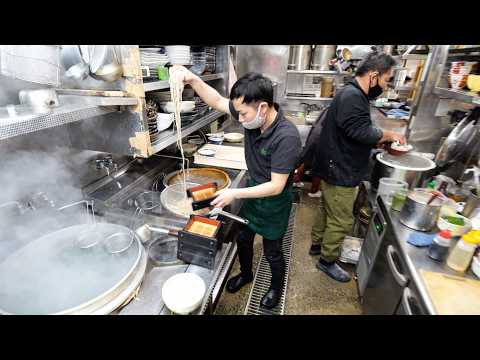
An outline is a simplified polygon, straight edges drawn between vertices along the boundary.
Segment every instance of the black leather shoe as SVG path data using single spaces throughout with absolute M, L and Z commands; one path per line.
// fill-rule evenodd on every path
M 270 309 L 274 308 L 279 302 L 282 294 L 281 290 L 277 290 L 272 288 L 270 288 L 266 294 L 263 297 L 261 301 L 261 306 Z
M 319 255 L 321 252 L 321 245 L 317 244 L 312 244 L 310 248 L 309 253 L 311 255 Z
M 341 282 L 348 282 L 352 279 L 349 273 L 343 269 L 335 262 L 328 264 L 323 263 L 320 259 L 316 264 L 316 267 L 320 270 L 324 272 L 330 277 L 335 280 Z
M 233 293 L 237 292 L 239 290 L 245 285 L 253 281 L 253 276 L 249 277 L 242 277 L 242 273 L 233 277 L 227 281 L 226 288 L 228 292 Z

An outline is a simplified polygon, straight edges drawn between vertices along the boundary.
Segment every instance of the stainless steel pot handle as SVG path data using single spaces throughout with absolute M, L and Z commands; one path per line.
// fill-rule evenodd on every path
M 408 281 L 407 277 L 399 272 L 397 268 L 393 259 L 393 255 L 394 253 L 398 255 L 397 251 L 395 249 L 392 245 L 388 245 L 387 250 L 387 260 L 389 267 L 392 272 L 395 279 L 400 286 L 404 287 L 407 285 Z
M 413 298 L 411 290 L 407 287 L 405 289 L 404 287 L 402 298 L 402 303 L 407 315 L 413 315 L 413 313 L 410 306 L 409 299 L 412 298 Z

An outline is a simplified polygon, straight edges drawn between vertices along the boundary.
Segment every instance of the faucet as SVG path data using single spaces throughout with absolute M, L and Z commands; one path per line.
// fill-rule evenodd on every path
M 119 189 L 123 188 L 122 187 L 121 183 L 116 180 L 115 179 L 113 175 L 111 175 L 112 168 L 115 173 L 118 169 L 118 164 L 113 161 L 113 157 L 110 153 L 102 158 L 98 159 L 95 160 L 97 170 L 105 169 L 107 176 L 111 178 L 116 184 Z

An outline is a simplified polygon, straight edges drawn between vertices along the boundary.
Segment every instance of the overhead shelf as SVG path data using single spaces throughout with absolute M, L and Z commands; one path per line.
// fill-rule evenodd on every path
M 284 97 L 289 100 L 299 100 L 318 101 L 329 101 L 333 100 L 333 98 L 325 97 L 311 97 L 293 96 L 288 96 L 288 95 Z
M 182 136 L 184 137 L 189 135 L 207 125 L 208 125 L 220 117 L 225 114 L 214 109 L 201 118 L 195 120 L 190 124 L 188 126 L 182 127 Z M 165 134 L 162 134 L 160 138 L 151 145 L 155 153 L 164 149 L 169 146 L 173 144 L 177 141 L 177 131 L 165 131 Z
M 471 103 L 473 104 L 480 105 L 480 95 L 470 92 L 445 88 L 436 87 L 432 92 L 440 97 L 448 98 L 467 103 Z
M 343 76 L 352 75 L 348 72 L 341 72 L 325 70 L 324 71 L 320 70 L 287 70 L 287 74 L 313 74 L 313 75 L 317 74 L 322 75 Z
M 449 55 L 453 55 L 457 56 L 462 55 L 480 55 L 480 47 L 471 47 L 469 48 L 453 49 L 449 49 Z
M 144 91 L 146 92 L 165 89 L 169 89 L 170 85 L 168 80 L 161 80 L 163 81 L 144 82 Z M 226 74 L 224 73 L 217 73 L 219 74 L 215 74 L 203 75 L 199 77 L 204 81 L 210 81 L 225 78 Z
M 0 125 L 0 140 L 4 140 L 9 138 L 63 125 L 90 118 L 111 113 L 118 111 L 118 106 L 100 106 L 89 104 L 90 105 L 75 103 L 66 103 L 54 109 L 51 113 L 43 114 L 34 114 L 28 107 L 22 106 L 11 107 L 10 111 L 5 107 L 1 108 Z

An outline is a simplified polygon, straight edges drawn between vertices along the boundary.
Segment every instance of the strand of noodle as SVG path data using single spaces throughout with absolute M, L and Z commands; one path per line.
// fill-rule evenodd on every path
M 185 160 L 182 141 L 181 122 L 181 112 L 180 114 L 183 89 L 184 88 L 183 81 L 181 78 L 181 71 L 174 71 L 170 67 L 170 74 L 169 81 L 171 97 L 171 101 L 174 103 L 175 111 L 174 115 L 177 134 L 177 145 L 180 149 L 182 160 L 181 169 L 183 182 L 182 183 L 182 192 L 185 203 L 187 199 L 186 188 Z

